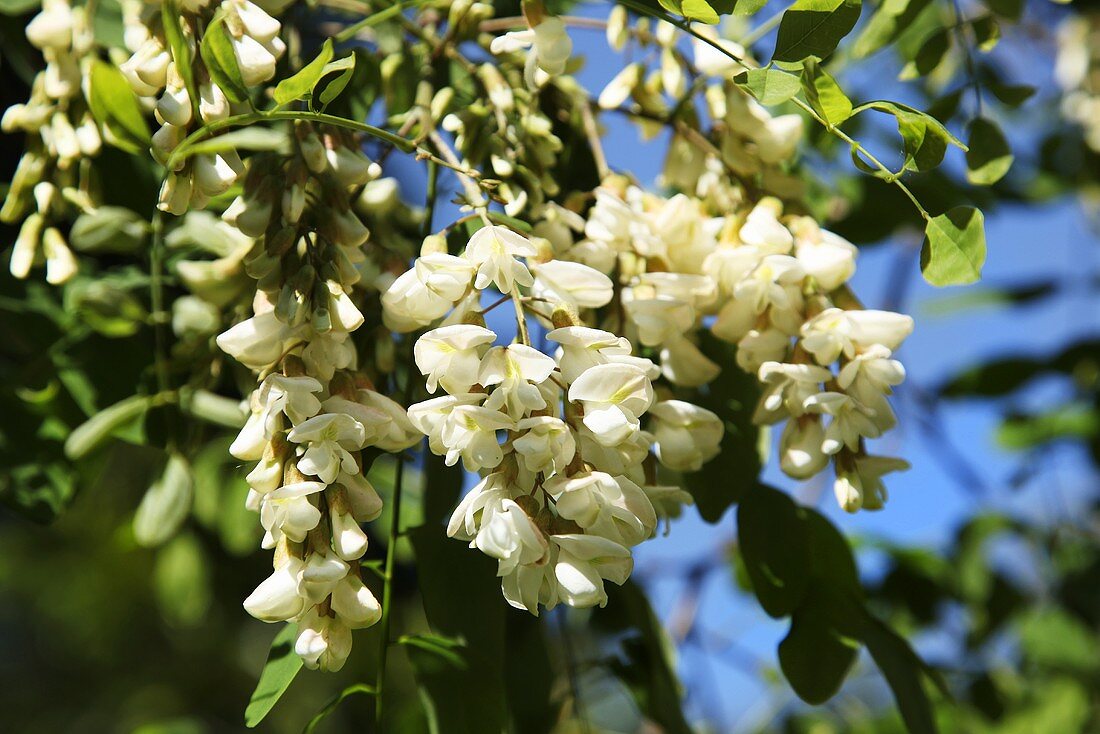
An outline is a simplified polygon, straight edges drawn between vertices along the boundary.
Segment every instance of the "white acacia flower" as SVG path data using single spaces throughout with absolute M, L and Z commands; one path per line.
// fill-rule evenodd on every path
M 483 290 L 493 283 L 501 293 L 507 294 L 512 292 L 516 286 L 531 286 L 534 278 L 524 263 L 516 258 L 521 257 L 533 257 L 538 254 L 535 246 L 525 237 L 501 226 L 490 225 L 481 228 L 472 236 L 462 256 L 476 266 L 475 288 Z
M 754 415 L 754 421 L 758 423 L 774 423 L 789 416 L 799 417 L 807 411 L 804 405 L 806 399 L 821 392 L 823 384 L 832 378 L 832 374 L 826 369 L 815 365 L 801 364 L 791 364 L 768 360 L 759 367 L 758 376 L 763 388 L 759 404 Z
M 422 440 L 421 435 L 411 422 L 405 409 L 397 402 L 373 390 L 360 389 L 357 393 L 358 402 L 371 410 L 381 414 L 382 418 L 377 425 L 371 427 L 375 434 L 371 444 L 384 451 L 395 452 L 409 448 Z
M 336 371 L 352 368 L 356 365 L 357 356 L 354 344 L 345 333 L 331 330 L 322 334 L 310 328 L 306 335 L 301 357 L 305 365 L 307 373 L 324 380 L 331 380 Z
M 534 348 L 521 344 L 513 344 L 506 347 L 493 347 L 483 356 L 476 382 L 486 387 L 494 386 L 484 406 L 489 409 L 502 411 L 515 420 L 534 411 L 546 408 L 546 403 L 537 385 L 547 380 L 556 367 L 554 360 Z
M 383 508 L 383 503 L 377 492 L 367 479 L 362 474 L 358 473 L 340 473 L 336 483 L 344 488 L 345 494 L 352 517 L 359 523 L 372 521 L 380 515 Z
M 551 76 L 563 75 L 572 51 L 572 42 L 568 35 L 565 25 L 558 17 L 547 17 L 532 28 L 526 30 L 510 32 L 493 39 L 490 46 L 491 53 L 497 54 L 513 52 L 530 48 L 525 67 L 525 79 L 528 87 L 533 89 L 538 86 L 536 68 Z
M 340 620 L 353 629 L 370 627 L 381 619 L 381 606 L 372 592 L 355 573 L 349 573 L 336 585 L 331 594 L 331 608 Z
M 840 371 L 837 380 L 839 386 L 873 411 L 876 424 L 885 431 L 896 425 L 896 418 L 886 396 L 892 394 L 892 388 L 902 383 L 905 377 L 905 367 L 898 361 L 891 358 L 892 352 L 884 346 L 876 344 L 859 354 L 845 365 Z
M 414 267 L 417 279 L 428 289 L 442 298 L 452 303 L 461 299 L 467 293 L 477 267 L 467 259 L 443 253 L 431 253 L 417 258 Z
M 885 311 L 873 310 L 845 310 L 830 307 L 807 322 L 801 329 L 802 346 L 813 355 L 820 364 L 830 364 L 838 359 L 842 354 L 850 359 L 854 357 L 859 348 L 868 348 L 877 344 L 894 351 L 912 331 L 914 321 L 909 316 Z
M 609 303 L 613 295 L 613 283 L 607 276 L 597 270 L 582 263 L 558 260 L 552 260 L 548 262 L 529 266 L 535 278 L 532 288 L 532 294 L 537 297 L 579 308 L 598 308 Z
M 764 254 L 785 254 L 789 252 L 794 243 L 794 238 L 790 231 L 778 221 L 777 208 L 774 201 L 764 201 L 757 205 L 751 210 L 739 231 L 739 238 L 745 244 L 757 248 Z
M 701 32 L 705 35 L 715 44 L 729 53 L 724 53 L 713 45 L 698 38 L 693 38 L 692 43 L 693 57 L 695 65 L 702 73 L 710 76 L 726 78 L 737 72 L 742 71 L 746 68 L 729 56 L 739 59 L 746 59 L 746 50 L 740 45 L 732 41 L 717 36 L 717 32 L 709 27 L 704 27 Z
M 281 359 L 294 343 L 298 341 L 297 330 L 280 321 L 271 310 L 256 315 L 235 325 L 217 337 L 216 342 L 221 349 L 242 364 L 256 371 L 262 371 L 268 369 Z
M 656 456 L 664 465 L 676 471 L 697 471 L 708 461 L 718 454 L 724 431 L 723 423 L 717 415 L 702 407 L 681 400 L 664 400 L 655 404 L 649 411 L 651 418 L 649 429 L 654 434 Z
M 720 366 L 711 360 L 687 337 L 681 334 L 673 337 L 662 345 L 660 354 L 662 374 L 672 383 L 687 387 L 697 387 L 711 382 L 721 371 Z
M 649 453 L 653 438 L 648 432 L 640 431 L 632 433 L 621 442 L 610 446 L 603 445 L 591 430 L 581 423 L 576 432 L 576 438 L 580 451 L 586 462 L 598 470 L 615 476 L 622 475 L 630 476 L 636 481 L 644 481 L 644 474 L 639 476 L 642 463 Z
M 664 485 L 648 485 L 644 484 L 640 486 L 653 506 L 658 520 L 664 520 L 666 524 L 665 535 L 669 533 L 671 519 L 681 516 L 683 506 L 693 504 L 693 499 L 690 493 L 678 486 Z
M 592 366 L 614 363 L 632 364 L 639 367 L 652 377 L 656 377 L 658 373 L 655 366 L 648 359 L 631 356 L 631 344 L 626 338 L 602 330 L 581 326 L 570 326 L 552 330 L 547 334 L 547 338 L 560 344 L 561 350 L 557 358 L 559 368 L 565 381 L 571 383 Z
M 512 573 L 520 565 L 528 565 L 542 562 L 548 554 L 549 545 L 544 535 L 516 502 L 510 499 L 503 499 L 499 508 L 482 524 L 474 542 L 477 548 L 487 555 L 498 560 L 498 576 L 504 576 Z
M 363 556 L 368 546 L 368 537 L 351 513 L 335 510 L 330 503 L 329 513 L 332 541 L 332 547 L 337 556 L 346 561 L 353 561 Z
M 279 414 L 285 414 L 293 424 L 298 424 L 317 414 L 321 408 L 321 401 L 313 394 L 323 390 L 321 383 L 309 376 L 290 376 L 274 373 L 265 378 L 258 389 L 258 401 L 264 417 L 264 427 L 267 438 L 282 427 L 278 421 Z
M 286 485 L 262 497 L 260 508 L 261 523 L 269 537 L 265 538 L 264 547 L 273 547 L 280 537 L 285 536 L 296 543 L 304 540 L 308 532 L 317 526 L 321 517 L 320 512 L 311 500 L 311 496 L 325 490 L 325 484 L 321 482 L 305 481 Z
M 872 411 L 850 396 L 835 392 L 823 392 L 806 398 L 803 405 L 808 412 L 829 415 L 833 417 L 826 429 L 822 449 L 826 454 L 833 455 L 845 447 L 852 451 L 858 450 L 860 437 L 876 438 L 883 432 L 874 421 Z
M 67 49 L 72 45 L 74 20 L 72 8 L 66 0 L 46 0 L 42 6 L 42 11 L 29 22 L 25 28 L 25 35 L 32 45 L 39 49 Z
M 639 417 L 653 404 L 654 394 L 652 384 L 644 371 L 636 366 L 624 364 L 607 364 L 591 367 L 583 373 L 571 384 L 568 395 L 570 402 L 580 402 L 584 409 L 583 423 L 603 446 L 613 446 L 627 439 L 630 434 L 639 430 Z
M 764 363 L 774 361 L 778 362 L 786 359 L 791 343 L 790 335 L 776 328 L 768 328 L 763 330 L 751 329 L 738 341 L 736 360 L 739 367 L 749 373 L 757 372 Z
M 502 472 L 490 473 L 474 486 L 462 499 L 452 514 L 447 527 L 447 536 L 471 542 L 471 548 L 483 524 L 489 521 L 494 513 L 501 510 L 504 499 L 510 499 L 510 485 Z
M 414 346 L 414 358 L 419 369 L 427 378 L 428 391 L 434 393 L 440 383 L 448 393 L 459 394 L 468 392 L 472 386 L 478 382 L 478 373 L 481 365 L 482 347 L 491 344 L 496 338 L 496 334 L 491 330 L 471 324 L 458 324 L 434 329 L 421 335 Z
M 811 239 L 800 238 L 796 246 L 796 256 L 808 275 L 812 277 L 823 290 L 832 291 L 847 281 L 854 274 L 857 248 L 845 239 L 827 230 L 819 230 L 817 238 Z
M 621 476 L 615 477 L 599 471 L 574 474 L 569 477 L 557 475 L 546 482 L 545 488 L 556 501 L 556 510 L 561 517 L 572 520 L 584 529 L 586 534 L 603 537 L 625 546 L 636 545 L 650 536 L 656 525 L 656 515 L 651 503 L 643 490 L 628 478 Z
M 429 448 L 437 455 L 446 455 L 447 449 L 442 440 L 442 432 L 444 424 L 447 418 L 454 409 L 462 405 L 480 405 L 487 396 L 483 393 L 469 393 L 460 395 L 447 395 L 414 404 L 408 408 L 407 414 L 414 427 L 429 438 Z
M 254 590 L 242 604 L 248 613 L 257 619 L 267 622 L 278 622 L 293 619 L 300 614 L 304 606 L 304 601 L 297 592 L 298 578 L 305 566 L 300 559 L 291 556 Z
M 514 608 L 525 609 L 537 617 L 540 604 L 551 610 L 558 602 L 558 587 L 552 563 L 518 565 L 512 573 L 506 575 L 501 578 L 502 592 L 507 602 Z M 551 553 L 556 552 L 558 546 L 551 546 Z
M 657 346 L 678 337 L 682 337 L 684 333 L 690 330 L 695 321 L 695 311 L 688 302 L 670 298 L 633 298 L 629 293 L 624 295 L 624 307 L 628 317 L 637 331 L 639 341 L 646 346 Z
M 295 644 L 295 651 L 301 658 L 307 668 L 318 669 L 328 672 L 336 672 L 342 668 L 350 654 L 352 643 L 351 630 L 338 617 L 319 614 L 315 608 L 307 612 L 299 623 L 299 632 Z
M 599 108 L 610 110 L 617 108 L 629 99 L 635 88 L 641 84 L 644 71 L 643 65 L 636 63 L 627 65 L 612 78 L 600 93 L 597 101 Z
M 897 471 L 903 471 L 909 469 L 909 463 L 904 460 L 890 457 L 872 456 L 858 456 L 853 461 L 853 467 L 848 469 L 838 469 L 838 475 L 834 486 L 834 490 L 839 506 L 847 512 L 855 512 L 861 509 L 875 510 L 883 507 L 888 495 L 882 477 L 886 474 Z
M 829 457 L 822 449 L 825 439 L 825 431 L 820 417 L 816 415 L 808 415 L 798 418 L 794 418 L 787 422 L 780 440 L 780 467 L 784 473 L 796 479 L 808 479 L 825 469 L 829 462 Z
M 515 429 L 524 433 L 513 441 L 513 448 L 521 457 L 526 468 L 532 472 L 561 472 L 573 459 L 576 449 L 576 443 L 571 430 L 561 419 L 553 416 L 537 416 L 521 419 Z
M 444 421 L 440 433 L 441 442 L 446 448 L 445 461 L 448 466 L 455 465 L 461 456 L 464 468 L 469 472 L 495 468 L 503 459 L 503 451 L 497 439 L 497 431 L 514 429 L 515 422 L 504 413 L 475 405 L 458 405 L 451 410 Z
M 387 327 L 399 333 L 404 333 L 413 331 L 442 317 L 453 307 L 454 303 L 422 283 L 418 270 L 414 268 L 407 271 L 393 281 L 382 295 L 383 315 L 384 322 Z
M 630 551 L 620 544 L 602 537 L 582 534 L 561 534 L 551 536 L 550 541 L 559 548 L 554 565 L 554 573 L 558 586 L 560 600 L 571 606 L 581 608 L 596 606 L 605 606 L 608 600 L 604 584 L 605 579 L 621 586 L 627 580 L 633 568 L 633 561 Z
M 306 560 L 298 582 L 298 593 L 309 603 L 316 604 L 325 599 L 335 588 L 340 581 L 345 578 L 350 568 L 349 564 L 326 549 L 322 552 L 312 552 Z
M 347 414 L 330 414 L 317 415 L 294 427 L 288 435 L 288 440 L 305 445 L 305 450 L 298 462 L 298 467 L 304 474 L 318 476 L 325 484 L 333 483 L 341 471 L 350 475 L 358 471 L 358 465 L 350 452 L 364 447 L 366 434 L 364 426 Z

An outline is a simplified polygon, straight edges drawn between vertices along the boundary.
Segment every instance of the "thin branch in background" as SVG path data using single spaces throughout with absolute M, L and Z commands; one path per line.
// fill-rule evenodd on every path
M 561 639 L 567 678 L 576 718 L 582 726 L 585 734 L 592 734 L 591 726 L 585 712 L 583 703 L 576 656 L 572 638 L 567 619 L 568 607 L 564 605 L 557 608 L 556 621 L 559 635 Z

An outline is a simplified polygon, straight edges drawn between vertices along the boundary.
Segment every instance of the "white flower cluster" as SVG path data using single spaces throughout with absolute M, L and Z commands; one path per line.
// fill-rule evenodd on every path
M 193 98 L 165 36 L 152 34 L 139 16 L 129 15 L 126 41 L 133 53 L 119 68 L 137 96 L 156 99 L 154 114 L 161 126 L 152 139 L 152 155 L 162 164 L 193 129 L 227 117 L 238 110 L 201 61 L 195 29 L 201 22 L 209 23 L 216 9 L 228 34 L 241 79 L 248 88 L 258 85 L 274 77 L 277 61 L 285 51 L 285 45 L 279 37 L 280 23 L 259 6 L 247 0 L 223 0 L 211 4 L 209 0 L 190 0 L 182 4 L 181 29 L 188 51 L 197 99 Z M 190 209 L 202 209 L 209 199 L 228 190 L 245 168 L 236 151 L 229 149 L 199 155 L 180 163 L 167 177 L 160 193 L 160 208 L 178 216 Z
M 496 559 L 505 598 L 514 606 L 536 613 L 560 603 L 581 607 L 606 604 L 605 581 L 622 584 L 632 570 L 631 547 L 653 535 L 659 513 L 665 516 L 690 499 L 681 489 L 657 486 L 650 449 L 669 467 L 693 470 L 716 454 L 723 427 L 716 415 L 683 401 L 658 400 L 651 380 L 660 373 L 650 360 L 634 355 L 627 338 L 582 324 L 575 314 L 607 305 L 613 296 L 611 280 L 584 264 L 542 258 L 532 241 L 506 228 L 487 224 L 473 235 L 461 256 L 427 251 L 382 296 L 388 324 L 406 332 L 444 319 L 415 342 L 415 360 L 433 394 L 441 386 L 446 394 L 409 407 L 410 421 L 428 437 L 431 451 L 483 477 L 453 513 L 447 532 Z M 485 327 L 478 307 L 481 291 L 491 286 L 514 300 L 521 319 L 524 303 L 549 303 L 552 316 L 532 308 L 554 327 L 546 337 L 558 346 L 554 359 L 524 342 L 525 328 L 520 327 L 520 343 L 497 345 L 497 334 Z M 522 298 L 520 288 L 529 288 L 535 296 Z
M 10 271 L 16 278 L 26 278 L 35 264 L 45 263 L 47 281 L 55 285 L 69 280 L 77 271 L 77 262 L 60 229 L 53 225 L 64 218 L 67 209 L 93 210 L 95 205 L 88 193 L 87 171 L 81 169 L 78 162 L 99 152 L 102 142 L 99 128 L 86 101 L 83 83 L 94 42 L 91 25 L 82 7 L 73 8 L 67 0 L 45 0 L 41 11 L 26 25 L 25 34 L 31 44 L 42 51 L 47 66 L 34 79 L 30 99 L 24 104 L 13 105 L 5 111 L 0 126 L 7 133 L 22 131 L 28 135 L 27 150 L 21 159 L 0 215 L 0 221 L 8 223 L 23 221 L 10 261 Z
M 659 352 L 662 374 L 673 384 L 696 387 L 712 380 L 720 369 L 695 346 L 691 336 L 698 328 L 709 328 L 718 338 L 738 344 L 737 363 L 742 369 L 757 374 L 765 390 L 754 417 L 759 424 L 787 423 L 781 438 L 781 468 L 790 476 L 805 480 L 835 461 L 837 502 L 848 511 L 880 508 L 887 496 L 880 475 L 906 466 L 903 461 L 866 456 L 863 439 L 879 437 L 897 422 L 886 396 L 904 379 L 904 367 L 891 356 L 912 329 L 912 318 L 889 312 L 838 307 L 837 300 L 850 307 L 855 301 L 844 285 L 855 270 L 856 247 L 805 217 L 783 217 L 779 201 L 766 198 L 744 214 L 719 218 L 708 216 L 700 201 L 681 194 L 667 200 L 613 180 L 595 193 L 595 203 L 583 225 L 584 239 L 573 244 L 570 229 L 536 228 L 551 237 L 558 257 L 582 262 L 620 280 L 622 309 L 616 326 L 629 339 Z
M 1100 152 L 1100 25 L 1099 16 L 1094 12 L 1070 17 L 1058 27 L 1058 50 L 1054 73 L 1055 79 L 1063 90 L 1062 111 L 1066 118 L 1082 127 L 1086 144 L 1093 150 Z
M 297 621 L 300 630 L 295 649 L 309 667 L 339 670 L 351 650 L 351 629 L 373 625 L 380 617 L 379 603 L 361 580 L 359 562 L 367 548 L 367 536 L 359 524 L 377 518 L 383 503 L 364 475 L 360 452 L 367 448 L 396 453 L 422 440 L 400 405 L 374 390 L 366 373 L 359 369 L 358 354 L 350 335 L 366 321 L 351 295 L 369 265 L 364 249 L 369 234 L 351 205 L 351 198 L 378 170 L 360 151 L 353 140 L 335 132 L 319 135 L 310 125 L 297 125 L 297 155 L 259 157 L 251 160 L 244 192 L 222 216 L 247 235 L 261 237 L 245 259 L 245 267 L 258 281 L 253 317 L 230 328 L 216 339 L 222 349 L 263 378 L 251 397 L 251 416 L 230 450 L 236 458 L 257 462 L 249 475 L 249 507 L 259 512 L 265 534 L 262 547 L 274 550 L 274 571 L 244 603 L 251 615 L 268 622 Z

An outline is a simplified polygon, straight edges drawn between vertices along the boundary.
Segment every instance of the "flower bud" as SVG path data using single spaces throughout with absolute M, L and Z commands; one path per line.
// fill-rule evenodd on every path
M 32 213 L 23 222 L 13 248 L 9 268 L 12 275 L 20 280 L 27 277 L 36 257 L 41 240 L 45 222 L 43 217 L 37 213 Z
M 159 209 L 177 216 L 181 216 L 187 212 L 192 193 L 191 175 L 187 174 L 170 173 L 161 187 L 158 204 Z
M 169 86 L 157 101 L 156 112 L 162 122 L 182 127 L 187 125 L 191 121 L 192 113 L 191 101 L 186 88 L 182 86 L 176 87 Z
M 199 85 L 199 111 L 203 122 L 208 124 L 229 116 L 231 110 L 229 100 L 217 84 L 210 82 Z
M 244 82 L 249 87 L 255 86 L 271 78 L 275 74 L 276 58 L 260 41 L 246 35 L 238 39 L 233 39 L 231 42 L 234 54 Z
M 46 263 L 46 280 L 53 285 L 58 285 L 67 281 L 75 275 L 78 269 L 76 259 L 59 230 L 52 227 L 45 229 L 42 240 L 42 248 Z
M 780 466 L 783 472 L 795 479 L 807 479 L 817 474 L 828 466 L 829 458 L 821 449 L 826 436 L 820 416 L 814 415 L 805 415 L 798 418 L 792 418 L 787 423 L 780 439 Z

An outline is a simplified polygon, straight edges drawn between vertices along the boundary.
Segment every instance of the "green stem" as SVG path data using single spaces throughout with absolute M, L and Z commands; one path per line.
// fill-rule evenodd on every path
M 389 19 L 399 14 L 406 9 L 428 4 L 434 0 L 405 0 L 374 13 L 347 27 L 333 37 L 334 42 L 338 43 L 350 40 L 362 29 L 376 25 Z
M 259 122 L 289 120 L 305 120 L 359 131 L 385 141 L 407 153 L 414 151 L 417 147 L 414 141 L 378 127 L 364 123 L 324 113 L 295 110 L 271 110 L 250 112 L 232 116 L 210 123 L 192 133 L 180 143 L 169 158 L 165 166 L 172 171 L 188 156 L 189 148 L 221 131 L 235 127 L 243 127 Z
M 151 316 L 154 333 L 154 367 L 158 393 L 165 394 L 170 392 L 170 379 L 167 361 L 167 348 L 168 340 L 165 331 L 166 315 L 164 309 L 163 263 L 164 237 L 164 214 L 158 209 L 152 220 L 152 242 L 150 250 L 150 294 Z

